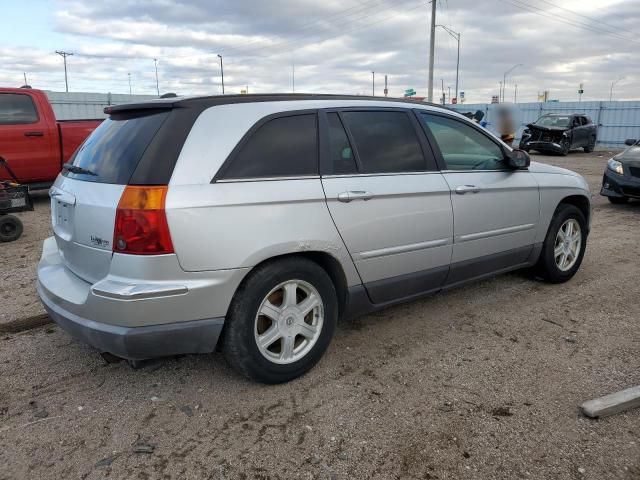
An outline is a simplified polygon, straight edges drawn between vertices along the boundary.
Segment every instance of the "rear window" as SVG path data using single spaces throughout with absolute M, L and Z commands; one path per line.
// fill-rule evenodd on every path
M 30 96 L 23 94 L 8 94 L 2 93 L 0 96 L 0 125 L 25 124 L 36 123 L 38 120 L 38 115 L 34 104 Z
M 242 146 L 237 154 L 222 171 L 220 176 L 225 179 L 238 179 L 318 175 L 317 123 L 315 114 L 301 114 L 272 119 L 260 126 Z
M 105 120 L 85 141 L 76 152 L 70 162 L 75 166 L 87 170 L 92 173 L 74 173 L 65 169 L 63 174 L 71 178 L 93 182 L 115 184 L 128 184 L 145 151 L 169 114 L 167 111 L 142 114 L 134 113 L 113 114 L 110 118 Z

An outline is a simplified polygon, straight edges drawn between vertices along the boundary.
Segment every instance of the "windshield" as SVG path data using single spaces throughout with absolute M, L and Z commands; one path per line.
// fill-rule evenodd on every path
M 545 127 L 570 127 L 570 116 L 562 116 L 550 115 L 548 116 L 543 116 L 538 119 L 534 124 Z
M 156 112 L 147 113 L 114 114 L 102 122 L 77 150 L 70 162 L 75 168 L 64 169 L 63 174 L 71 178 L 86 181 L 125 185 L 129 182 L 144 153 L 167 116 L 168 112 Z

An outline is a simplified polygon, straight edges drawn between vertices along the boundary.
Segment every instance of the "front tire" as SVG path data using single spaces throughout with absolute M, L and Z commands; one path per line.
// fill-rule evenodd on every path
M 566 138 L 562 140 L 561 144 L 562 150 L 560 153 L 561 156 L 566 156 L 569 154 L 571 147 L 571 141 L 567 138 Z
M 535 269 L 538 276 L 549 283 L 562 283 L 571 279 L 580 267 L 585 252 L 587 237 L 587 223 L 583 214 L 577 207 L 567 204 L 560 204 L 550 224 L 543 246 L 541 254 Z
M 629 198 L 627 197 L 607 197 L 610 203 L 617 205 L 622 204 L 626 204 L 629 200 Z
M 223 335 L 222 346 L 225 357 L 230 365 L 239 372 L 253 380 L 269 384 L 282 383 L 303 375 L 319 361 L 331 341 L 338 318 L 338 303 L 335 288 L 328 274 L 317 264 L 305 258 L 292 257 L 266 263 L 252 272 L 239 288 L 230 306 Z

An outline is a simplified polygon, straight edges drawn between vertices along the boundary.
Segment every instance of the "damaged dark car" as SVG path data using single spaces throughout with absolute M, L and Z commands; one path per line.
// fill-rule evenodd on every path
M 614 204 L 622 204 L 627 202 L 631 198 L 640 199 L 640 140 L 634 139 L 629 139 L 624 142 L 628 147 L 627 149 L 608 160 L 603 177 L 602 188 L 600 194 L 608 197 L 609 201 Z
M 587 115 L 577 114 L 545 114 L 533 123 L 527 125 L 523 132 L 519 147 L 524 151 L 536 150 L 543 153 L 555 153 L 566 156 L 572 149 L 581 148 L 588 153 L 594 150 L 597 138 L 597 127 Z

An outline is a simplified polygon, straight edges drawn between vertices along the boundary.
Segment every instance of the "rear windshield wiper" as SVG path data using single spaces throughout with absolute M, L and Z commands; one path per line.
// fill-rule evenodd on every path
M 88 175 L 97 176 L 97 174 L 90 170 L 74 165 L 70 163 L 64 163 L 62 167 L 63 167 L 63 169 L 73 173 L 80 174 L 84 174 Z

